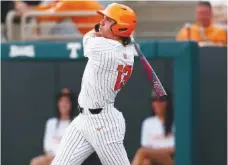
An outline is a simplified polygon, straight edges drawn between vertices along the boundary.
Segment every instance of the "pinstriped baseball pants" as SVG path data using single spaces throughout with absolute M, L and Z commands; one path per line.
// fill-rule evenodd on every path
M 91 114 L 86 108 L 84 113 L 79 115 L 72 121 L 67 130 L 65 135 L 62 140 L 58 151 L 51 165 L 81 165 L 85 159 L 95 151 L 103 165 L 131 165 L 128 158 L 124 147 L 123 142 L 125 134 L 125 121 L 123 116 L 124 115 L 111 105 L 104 108 L 100 114 Z

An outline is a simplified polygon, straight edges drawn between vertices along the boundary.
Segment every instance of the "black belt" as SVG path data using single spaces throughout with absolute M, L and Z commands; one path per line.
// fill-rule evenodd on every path
M 103 108 L 98 108 L 96 109 L 89 109 L 90 113 L 95 114 L 99 114 L 101 112 Z M 83 108 L 79 106 L 78 105 L 78 110 L 81 114 L 82 113 L 84 112 L 84 108 Z

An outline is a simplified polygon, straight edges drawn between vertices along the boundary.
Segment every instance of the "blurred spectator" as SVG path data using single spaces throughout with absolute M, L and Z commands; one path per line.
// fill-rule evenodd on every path
M 6 30 L 7 30 L 5 26 L 6 22 L 6 17 L 9 11 L 12 10 L 17 9 L 20 5 L 20 8 L 22 8 L 26 6 L 32 6 L 40 3 L 38 2 L 40 1 L 1 1 L 1 42 L 3 42 L 7 40 Z
M 6 16 L 9 11 L 14 9 L 18 10 L 17 9 L 20 5 L 20 8 L 22 8 L 26 6 L 31 6 L 36 5 L 40 3 L 40 1 L 1 1 L 1 23 L 5 23 L 6 19 Z
M 212 7 L 210 3 L 210 2 L 205 1 L 201 1 L 197 3 L 196 12 L 196 22 L 195 24 L 187 25 L 180 30 L 176 38 L 178 40 L 193 40 L 198 42 L 200 46 L 226 46 L 227 44 L 227 37 L 226 30 L 212 23 L 213 14 Z
M 14 8 L 18 11 L 23 10 L 21 9 L 26 10 L 24 9 L 35 7 L 33 6 L 37 5 L 41 3 L 41 1 L 13 1 L 14 3 Z
M 30 165 L 50 165 L 55 155 L 62 137 L 64 134 L 68 126 L 73 119 L 74 117 L 74 109 L 75 103 L 74 105 L 75 99 L 72 93 L 68 89 L 64 88 L 57 96 L 56 101 L 56 116 L 49 119 L 46 123 L 43 146 L 44 148 L 44 154 L 34 158 L 31 160 Z
M 42 3 L 32 8 L 24 7 L 18 8 L 18 11 L 22 14 L 32 10 L 38 11 L 61 12 L 65 12 L 74 11 L 72 12 L 79 11 L 94 11 L 103 9 L 103 7 L 99 2 L 93 1 L 68 1 L 61 0 L 57 1 L 51 1 L 53 2 L 48 4 L 46 3 Z M 102 18 L 98 15 L 94 15 L 96 16 L 73 16 L 69 18 L 77 25 L 78 24 L 88 24 L 86 25 L 94 24 L 94 25 L 99 22 L 100 22 Z M 36 18 L 39 23 L 44 22 L 51 22 L 55 21 L 56 22 L 60 22 L 64 21 L 67 17 L 49 16 L 40 16 Z M 83 35 L 92 29 L 94 27 L 78 27 L 77 30 Z M 69 33 L 73 33 L 72 28 Z M 65 33 L 66 32 L 66 28 L 64 28 Z M 76 27 L 74 30 L 75 31 Z
M 155 92 L 152 92 L 152 110 L 153 116 L 148 118 L 144 120 L 142 125 L 141 144 L 142 147 L 137 151 L 135 157 L 134 157 L 132 165 L 168 165 L 173 165 L 174 160 L 173 159 L 174 152 L 175 148 L 175 141 L 174 132 L 173 115 L 172 96 L 170 92 L 166 89 L 167 93 L 167 97 L 166 101 L 158 100 L 160 99 L 156 96 Z

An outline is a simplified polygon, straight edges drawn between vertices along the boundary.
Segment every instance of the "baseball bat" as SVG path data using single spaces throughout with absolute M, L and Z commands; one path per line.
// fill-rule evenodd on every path
M 147 60 L 146 58 L 138 47 L 136 43 L 132 37 L 132 42 L 134 45 L 136 51 L 139 57 L 144 69 L 146 72 L 150 82 L 152 83 L 152 86 L 156 94 L 161 100 L 166 98 L 167 94 L 162 85 L 154 70 Z

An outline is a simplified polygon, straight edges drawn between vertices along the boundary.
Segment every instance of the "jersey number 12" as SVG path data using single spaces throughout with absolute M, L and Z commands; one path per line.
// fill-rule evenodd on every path
M 130 65 L 125 65 L 127 66 L 122 65 L 118 65 L 117 71 L 118 69 L 118 74 L 114 89 L 114 91 L 116 91 L 123 87 L 124 83 L 125 85 L 126 83 L 129 79 L 132 73 L 132 66 Z

